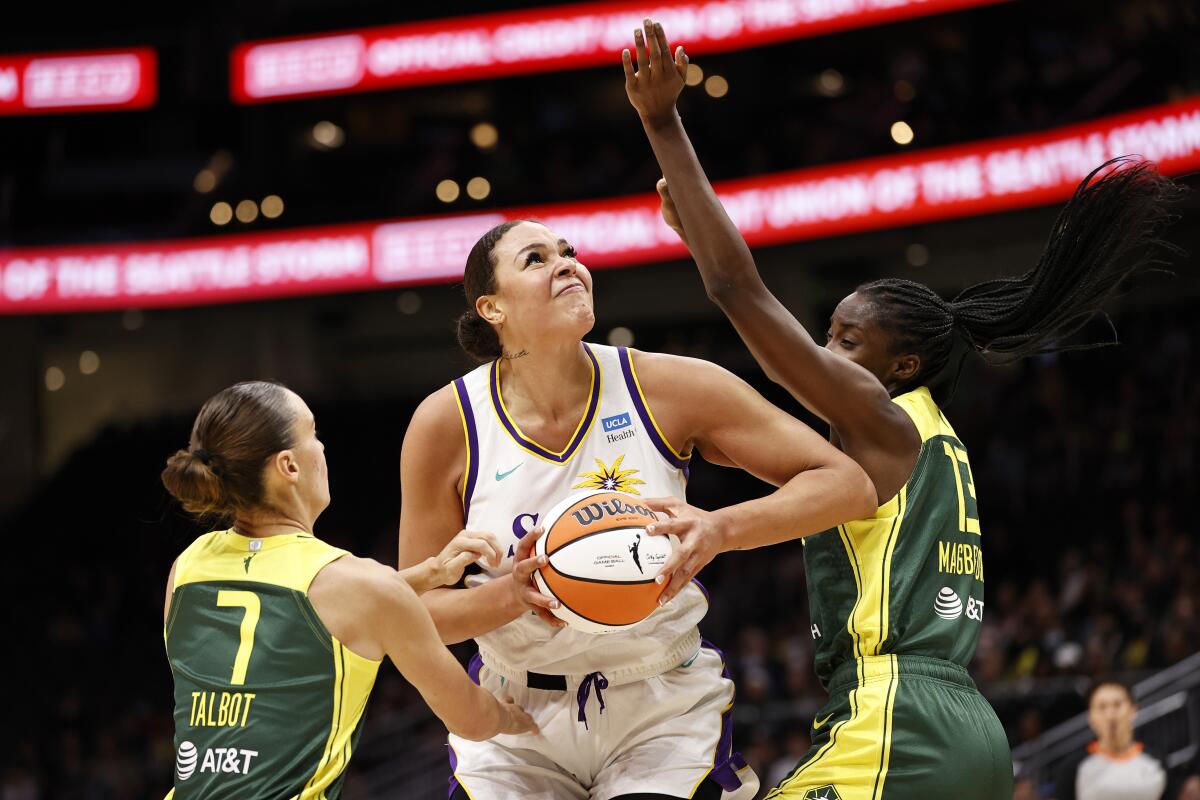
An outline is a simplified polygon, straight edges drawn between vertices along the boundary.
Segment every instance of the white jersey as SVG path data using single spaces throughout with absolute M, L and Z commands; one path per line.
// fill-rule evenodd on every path
M 584 343 L 584 349 L 593 367 L 589 405 L 565 449 L 556 453 L 525 436 L 506 411 L 499 383 L 498 362 L 483 365 L 454 382 L 468 452 L 462 491 L 465 528 L 493 532 L 507 555 L 498 569 L 467 577 L 468 587 L 511 573 L 516 543 L 562 498 L 586 489 L 618 490 L 647 497 L 674 496 L 684 500 L 689 457 L 674 450 L 653 419 L 627 349 Z M 476 638 L 485 664 L 517 681 L 525 671 L 569 675 L 603 672 L 610 682 L 623 682 L 666 672 L 695 655 L 701 645 L 697 624 L 707 611 L 707 600 L 698 584 L 692 582 L 669 603 L 629 630 L 606 634 L 588 634 L 568 628 L 554 629 L 530 613 Z

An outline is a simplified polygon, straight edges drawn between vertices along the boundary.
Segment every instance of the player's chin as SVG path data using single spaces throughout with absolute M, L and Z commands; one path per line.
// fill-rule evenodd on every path
M 564 326 L 570 329 L 574 337 L 581 338 L 592 330 L 595 324 L 595 315 L 590 296 L 579 294 L 579 300 L 563 310 L 564 320 Z

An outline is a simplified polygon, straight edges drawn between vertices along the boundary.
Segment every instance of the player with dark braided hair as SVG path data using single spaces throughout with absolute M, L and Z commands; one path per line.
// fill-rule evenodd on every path
M 967 452 L 935 400 L 972 349 L 995 363 L 1035 354 L 1077 348 L 1067 338 L 1097 314 L 1132 272 L 1158 261 L 1171 248 L 1158 237 L 1178 188 L 1148 164 L 1126 157 L 1107 162 L 1085 178 L 1059 216 L 1039 263 L 1023 275 L 979 283 L 948 301 L 920 283 L 897 278 L 861 284 L 833 313 L 825 347 L 820 347 L 763 283 L 749 249 L 706 179 L 675 108 L 689 60 L 680 47 L 672 54 L 661 26 L 648 21 L 635 36 L 636 64 L 627 49 L 623 56 L 627 95 L 638 112 L 665 179 L 659 183 L 664 218 L 689 246 L 709 295 L 725 312 L 768 375 L 831 425 L 831 441 L 860 464 L 875 483 L 880 504 L 875 514 L 803 540 L 817 672 L 831 699 L 813 722 L 812 749 L 768 798 L 866 800 L 901 798 L 999 800 L 1012 797 L 1012 766 L 1004 729 L 964 669 L 975 651 L 984 611 L 982 541 L 974 484 Z

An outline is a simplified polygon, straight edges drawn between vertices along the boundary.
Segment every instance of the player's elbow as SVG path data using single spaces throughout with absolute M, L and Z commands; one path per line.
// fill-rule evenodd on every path
M 474 741 L 484 741 L 497 735 L 501 730 L 501 709 L 495 699 L 483 689 L 471 684 L 471 699 L 466 699 L 456 708 L 453 720 L 443 719 L 449 732 L 462 738 Z
M 453 724 L 446 722 L 447 731 L 452 734 L 461 738 L 473 741 L 484 741 L 493 737 L 497 732 L 496 727 L 485 720 L 480 720 L 477 716 L 468 719 L 456 720 Z
M 835 467 L 838 471 L 838 482 L 845 495 L 844 500 L 851 519 L 862 519 L 874 516 L 878 506 L 877 490 L 867 473 L 852 459 L 846 457 Z
M 705 282 L 706 294 L 710 300 L 724 310 L 735 308 L 750 297 L 750 285 L 744 280 L 740 280 L 734 273 L 727 271 L 722 271 Z

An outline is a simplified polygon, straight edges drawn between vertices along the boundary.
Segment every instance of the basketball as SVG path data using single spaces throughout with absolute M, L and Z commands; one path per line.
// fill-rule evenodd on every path
M 663 587 L 655 582 L 655 576 L 678 542 L 676 536 L 647 535 L 644 527 L 657 519 L 657 515 L 632 495 L 611 491 L 597 491 L 569 496 L 560 502 L 545 515 L 545 533 L 535 544 L 535 555 L 546 555 L 549 563 L 533 574 L 540 591 L 559 600 L 561 606 L 552 612 L 573 628 L 590 633 L 608 633 L 625 629 L 642 621 L 658 608 L 657 601 Z

